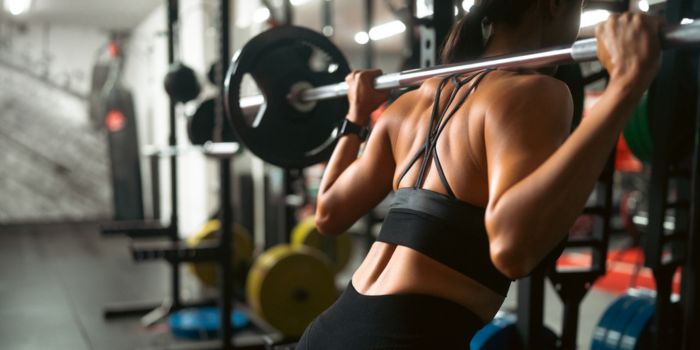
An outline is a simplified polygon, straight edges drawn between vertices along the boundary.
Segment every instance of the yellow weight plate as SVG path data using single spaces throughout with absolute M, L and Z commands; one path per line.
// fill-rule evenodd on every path
M 245 270 L 252 262 L 254 248 L 251 236 L 248 230 L 238 224 L 234 224 L 233 235 L 233 250 L 232 263 L 234 276 L 244 277 Z M 195 275 L 203 284 L 212 287 L 216 286 L 218 281 L 216 263 L 192 263 L 188 265 L 189 271 Z M 201 242 L 216 239 L 216 235 L 220 227 L 220 221 L 216 219 L 212 219 L 196 234 L 187 240 L 187 245 L 191 247 L 195 247 Z
M 246 293 L 248 302 L 253 310 L 262 318 L 286 336 L 291 337 L 300 337 L 310 322 L 333 303 L 337 296 L 333 274 L 328 259 L 317 251 L 306 247 L 293 247 L 289 245 L 279 245 L 269 249 L 256 259 L 248 275 L 246 286 Z
M 352 252 L 352 239 L 347 232 L 337 236 L 333 236 L 323 235 L 316 229 L 314 217 L 312 216 L 303 220 L 293 229 L 291 237 L 291 244 L 296 247 L 302 245 L 316 249 L 324 253 L 329 258 L 332 263 L 333 269 L 335 273 L 342 271 L 347 265 L 350 259 Z

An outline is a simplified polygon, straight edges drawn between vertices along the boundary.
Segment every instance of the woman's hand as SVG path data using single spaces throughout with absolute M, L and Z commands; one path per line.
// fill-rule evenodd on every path
M 382 74 L 382 70 L 356 70 L 350 73 L 345 79 L 349 87 L 348 92 L 348 98 L 350 105 L 348 119 L 353 122 L 360 125 L 368 125 L 370 120 L 370 114 L 389 98 L 389 91 L 378 90 L 374 88 L 374 79 Z
M 660 60 L 660 44 L 659 31 L 662 21 L 657 18 L 638 13 L 627 12 L 619 15 L 613 13 L 608 20 L 596 27 L 597 49 L 599 61 L 610 74 L 610 84 L 620 84 L 633 92 L 640 94 L 648 88 L 657 73 Z

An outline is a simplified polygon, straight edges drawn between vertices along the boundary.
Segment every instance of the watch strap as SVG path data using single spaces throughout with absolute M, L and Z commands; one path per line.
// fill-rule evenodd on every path
M 369 127 L 364 127 L 345 118 L 342 123 L 339 130 L 339 135 L 342 136 L 350 134 L 354 134 L 358 136 L 361 141 L 366 141 L 369 135 Z

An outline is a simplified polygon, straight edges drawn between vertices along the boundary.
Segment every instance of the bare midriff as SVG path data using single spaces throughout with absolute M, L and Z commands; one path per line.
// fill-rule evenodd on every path
M 372 296 L 398 294 L 423 294 L 439 297 L 462 305 L 486 322 L 490 321 L 503 303 L 504 297 L 464 275 L 421 253 L 408 247 L 376 241 L 372 246 L 362 263 L 352 277 L 352 284 L 359 293 Z
M 467 276 L 412 248 L 383 242 L 375 242 L 352 278 L 353 287 L 363 295 L 421 294 L 439 297 L 462 305 L 486 322 L 491 320 L 502 305 L 504 297 Z M 475 102 L 481 99 L 489 99 L 494 90 L 502 89 L 502 85 L 490 86 L 493 78 L 505 75 L 515 75 L 510 72 L 497 72 L 485 78 L 460 109 L 464 110 L 454 118 L 436 144 L 449 183 L 458 199 L 479 207 L 485 207 L 488 200 L 488 184 L 485 173 L 485 156 L 483 128 L 484 107 Z M 424 144 L 430 121 L 434 96 L 440 79 L 432 79 L 424 83 L 419 91 L 403 100 L 410 105 L 409 112 L 393 126 L 397 129 L 392 134 L 392 145 L 396 166 L 394 177 L 394 189 L 414 186 L 419 173 L 419 166 L 412 167 L 405 177 L 399 181 L 402 172 L 415 152 Z M 434 170 L 435 166 L 431 161 L 425 182 L 419 187 L 444 194 L 444 187 Z M 446 103 L 452 87 L 448 85 L 442 93 L 442 103 Z M 465 247 L 465 260 L 470 258 Z

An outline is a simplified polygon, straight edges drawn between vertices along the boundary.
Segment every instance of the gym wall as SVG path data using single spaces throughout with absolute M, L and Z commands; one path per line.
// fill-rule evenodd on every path
M 143 149 L 149 146 L 167 146 L 169 134 L 169 101 L 163 87 L 163 78 L 167 72 L 166 6 L 162 3 L 132 30 L 126 49 L 127 55 L 125 67 L 124 82 L 134 93 L 138 121 L 139 139 Z M 179 146 L 188 146 L 185 115 L 193 114 L 199 102 L 215 96 L 216 92 L 205 76 L 213 62 L 218 59 L 216 25 L 218 9 L 215 2 L 199 0 L 180 0 L 179 48 L 175 54 L 182 62 L 196 71 L 204 90 L 198 100 L 177 107 L 177 137 Z M 197 231 L 218 206 L 218 163 L 206 159 L 200 152 L 191 152 L 178 157 L 178 176 L 179 224 L 183 235 L 187 236 Z M 170 166 L 168 158 L 160 161 L 161 217 L 166 223 L 170 217 Z M 148 160 L 144 158 L 142 162 L 145 207 L 150 208 L 151 199 L 149 195 L 151 186 Z M 233 30 L 232 35 L 247 37 L 246 33 L 238 34 Z M 238 172 L 240 161 L 234 166 Z M 247 162 L 242 162 L 243 167 L 247 167 Z M 238 42 L 234 36 L 233 42 Z
M 143 148 L 149 145 L 164 146 L 168 144 L 169 127 L 168 112 L 168 99 L 161 82 L 167 71 L 166 20 L 165 5 L 160 5 L 131 31 L 126 50 L 126 60 L 124 82 L 132 91 L 135 98 L 140 143 Z M 205 77 L 211 63 L 218 59 L 216 28 L 218 18 L 216 2 L 204 0 L 180 0 L 180 11 L 179 48 L 176 53 L 184 63 L 197 72 L 205 90 L 198 100 L 178 107 L 177 129 L 179 145 L 188 146 L 184 115 L 193 113 L 198 103 L 216 93 Z M 179 210 L 181 233 L 186 236 L 193 234 L 218 207 L 218 163 L 206 160 L 200 153 L 192 152 L 178 158 L 178 172 Z M 397 43 L 389 43 L 387 47 L 376 47 L 375 66 L 390 72 L 399 70 L 401 59 Z M 169 160 L 164 159 L 160 162 L 161 216 L 165 222 L 170 218 L 170 191 Z M 231 26 L 232 52 L 236 51 L 250 38 L 264 29 L 263 23 L 250 26 Z M 145 206 L 147 213 L 151 206 L 149 162 L 144 158 L 141 166 Z M 360 68 L 364 65 L 362 47 L 353 43 L 353 47 L 343 47 L 353 67 Z M 260 5 L 258 0 L 236 2 L 232 8 L 232 16 L 249 13 Z M 234 161 L 234 171 L 238 173 L 250 173 L 250 156 L 243 156 Z M 318 21 L 304 21 L 303 25 L 307 25 L 316 30 L 320 30 L 320 11 L 311 17 Z M 240 15 L 239 23 L 245 23 L 246 15 Z M 337 21 L 342 21 L 341 14 L 336 14 Z M 358 17 L 361 10 L 357 7 Z
M 163 78 L 167 72 L 166 8 L 162 5 L 157 8 L 132 30 L 126 49 L 126 56 L 124 82 L 132 91 L 135 101 L 140 143 L 143 150 L 149 146 L 164 146 L 168 145 L 169 129 L 169 101 L 163 87 Z M 181 232 L 195 231 L 207 218 L 209 209 L 214 205 L 206 201 L 217 198 L 207 196 L 207 180 L 211 178 L 205 175 L 213 170 L 207 163 L 202 155 L 196 152 L 192 152 L 178 158 L 178 186 Z M 180 51 L 175 55 L 180 55 L 181 60 L 199 73 L 205 72 L 208 66 L 203 48 L 204 42 L 203 5 L 201 1 L 187 1 L 181 1 Z M 170 216 L 170 166 L 169 159 L 164 158 L 160 160 L 161 216 L 166 223 Z M 145 207 L 150 209 L 151 199 L 150 166 L 147 159 L 142 158 L 142 165 Z M 188 145 L 184 118 L 178 115 L 177 122 L 177 137 L 180 145 Z M 189 104 L 177 108 L 178 113 L 186 113 L 195 107 Z
M 20 25 L 4 19 L 0 25 L 0 121 L 0 191 L 3 195 L 0 204 L 0 224 L 35 222 L 98 220 L 111 217 L 112 209 L 105 135 L 96 131 L 89 125 L 86 99 L 90 82 L 93 53 L 107 40 L 107 34 L 91 28 L 33 23 Z

